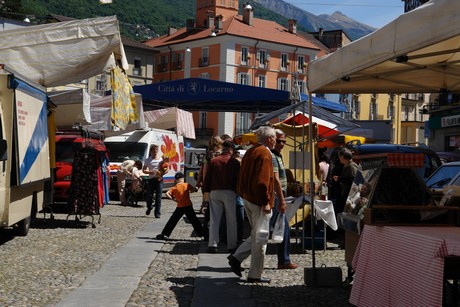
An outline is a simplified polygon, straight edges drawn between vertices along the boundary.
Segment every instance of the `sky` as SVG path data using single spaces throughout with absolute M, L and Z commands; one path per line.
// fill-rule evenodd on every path
M 377 28 L 379 28 L 392 21 L 400 15 L 404 13 L 404 2 L 400 0 L 283 0 L 286 2 L 294 5 L 315 15 L 326 14 L 330 15 L 336 11 L 339 11 L 348 17 L 353 19 L 358 22 Z

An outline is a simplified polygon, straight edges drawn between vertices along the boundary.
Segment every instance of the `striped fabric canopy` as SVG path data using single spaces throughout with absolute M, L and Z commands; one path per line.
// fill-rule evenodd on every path
M 148 111 L 144 112 L 145 120 L 149 127 L 169 130 L 170 129 L 176 129 L 176 134 L 181 135 L 187 138 L 194 139 L 196 138 L 195 133 L 195 128 L 192 113 L 187 111 L 182 110 L 175 107 L 168 108 Z

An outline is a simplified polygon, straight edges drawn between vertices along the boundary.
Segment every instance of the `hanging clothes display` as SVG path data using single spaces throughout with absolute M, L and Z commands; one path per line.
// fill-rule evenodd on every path
M 137 109 L 136 98 L 131 84 L 126 74 L 121 68 L 117 66 L 111 72 L 112 101 L 112 109 L 111 116 L 112 126 L 122 130 L 126 129 L 127 125 L 139 121 L 139 115 Z
M 76 152 L 73 164 L 70 191 L 68 202 L 69 215 L 100 215 L 99 209 L 109 202 L 108 195 L 108 173 L 107 169 L 108 163 L 108 156 L 106 151 L 99 148 L 95 148 L 89 142 L 80 150 Z

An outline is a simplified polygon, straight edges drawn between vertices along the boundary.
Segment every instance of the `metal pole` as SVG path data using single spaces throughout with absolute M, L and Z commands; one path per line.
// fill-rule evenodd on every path
M 308 142 L 309 140 L 310 162 L 310 194 L 311 216 L 311 237 L 312 257 L 313 279 L 313 286 L 316 286 L 316 273 L 315 266 L 316 268 L 315 249 L 315 239 L 314 230 L 315 218 L 314 195 L 313 170 L 314 169 L 313 162 L 313 129 L 312 106 L 312 95 L 313 94 L 309 93 L 309 132 L 308 130 L 309 135 Z

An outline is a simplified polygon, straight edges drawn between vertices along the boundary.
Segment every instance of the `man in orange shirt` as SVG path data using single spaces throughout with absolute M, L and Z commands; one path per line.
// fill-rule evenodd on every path
M 167 239 L 171 234 L 178 222 L 182 217 L 185 214 L 191 223 L 197 235 L 200 237 L 203 235 L 203 229 L 201 223 L 197 217 L 193 208 L 193 204 L 190 198 L 190 193 L 198 191 L 197 189 L 191 185 L 184 182 L 184 174 L 180 172 L 175 174 L 176 185 L 169 190 L 166 194 L 168 198 L 173 200 L 177 202 L 177 207 L 168 221 L 165 226 L 161 233 L 156 236 L 156 239 L 163 240 Z

